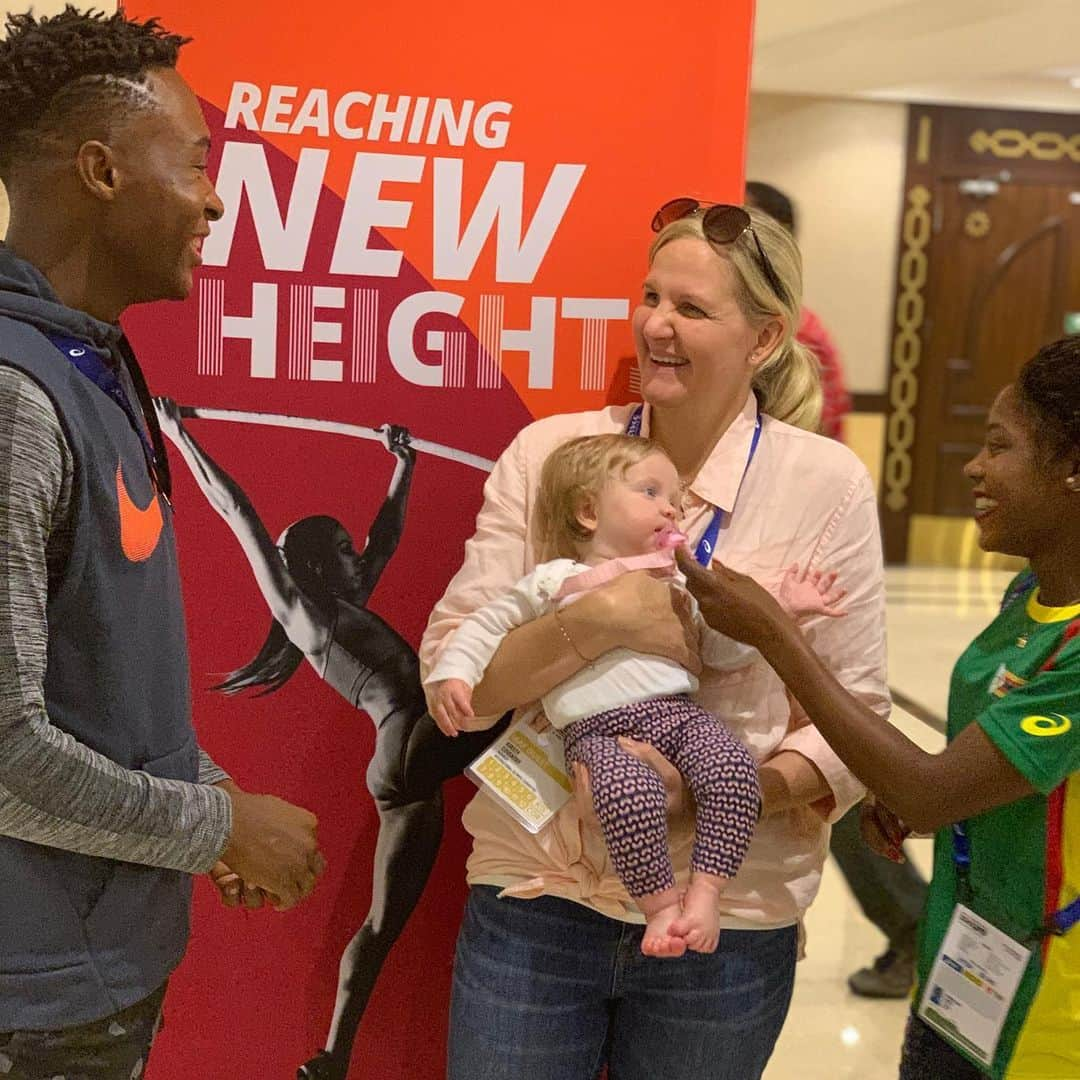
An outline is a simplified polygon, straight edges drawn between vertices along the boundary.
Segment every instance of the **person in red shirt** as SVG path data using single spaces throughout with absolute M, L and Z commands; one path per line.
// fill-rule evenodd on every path
M 814 352 L 819 364 L 823 395 L 823 401 L 820 433 L 843 442 L 843 423 L 845 415 L 852 410 L 852 402 L 845 385 L 844 374 L 838 350 L 832 338 L 817 315 L 805 306 L 801 310 L 800 324 L 796 333 L 796 340 L 806 345 Z M 768 214 L 795 235 L 796 229 L 796 217 L 794 205 L 788 196 L 773 186 L 759 181 L 749 181 L 746 186 L 745 203 Z
M 820 430 L 823 435 L 843 441 L 845 415 L 851 411 L 852 403 L 844 382 L 844 374 L 837 347 L 819 317 L 812 311 L 804 306 L 801 311 L 800 324 L 796 333 L 796 340 L 808 346 L 814 353 L 819 363 L 823 395 L 823 400 Z

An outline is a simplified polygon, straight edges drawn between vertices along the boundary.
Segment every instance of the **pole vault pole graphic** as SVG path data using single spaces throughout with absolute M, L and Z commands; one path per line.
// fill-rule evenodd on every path
M 211 420 L 314 431 L 383 442 L 382 429 L 331 421 L 285 415 L 228 409 L 207 408 L 195 406 L 180 406 L 180 415 L 184 418 Z M 410 445 L 417 451 L 460 463 L 489 473 L 495 465 L 493 461 L 471 453 L 426 440 L 410 439 Z
M 323 1049 L 299 1066 L 296 1075 L 303 1080 L 346 1080 L 355 1036 L 385 959 L 419 901 L 439 851 L 443 829 L 442 783 L 456 776 L 505 729 L 505 721 L 488 731 L 464 733 L 453 741 L 442 736 L 426 709 L 416 653 L 406 640 L 366 604 L 404 531 L 411 479 L 419 451 L 488 472 L 494 463 L 482 457 L 412 437 L 403 426 L 388 424 L 380 428 L 259 412 L 182 406 L 164 397 L 153 402 L 161 428 L 181 455 L 206 498 L 235 536 L 273 617 L 265 645 L 249 663 L 229 674 L 215 689 L 228 693 L 248 690 L 266 694 L 282 687 L 306 659 L 328 686 L 374 723 L 374 747 L 365 782 L 379 815 L 372 864 L 371 900 L 366 916 L 340 958 L 337 996 Z M 359 551 L 339 518 L 324 514 L 298 519 L 275 541 L 237 481 L 205 451 L 186 426 L 189 420 L 221 421 L 323 432 L 378 442 L 394 463 L 383 502 Z M 358 1061 L 358 1076 L 378 1080 L 378 1070 Z

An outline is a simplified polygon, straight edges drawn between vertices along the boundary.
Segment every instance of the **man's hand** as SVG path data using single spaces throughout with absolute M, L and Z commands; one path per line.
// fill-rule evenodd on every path
M 255 887 L 270 895 L 275 909 L 285 910 L 294 906 L 310 894 L 325 868 L 325 861 L 318 848 L 316 834 L 317 820 L 311 813 L 273 796 L 249 794 L 234 787 L 226 789 L 232 801 L 233 830 L 220 860 L 234 871 L 248 888 Z
M 471 702 L 473 689 L 461 679 L 449 678 L 434 684 L 430 692 L 431 713 L 440 731 L 448 737 L 455 737 L 463 730 L 470 730 L 467 723 L 475 717 Z
M 250 910 L 261 909 L 268 900 L 273 905 L 276 898 L 268 897 L 261 888 L 247 886 L 238 875 L 224 862 L 218 861 L 210 871 L 208 875 L 217 890 L 222 904 L 228 908 L 243 907 Z

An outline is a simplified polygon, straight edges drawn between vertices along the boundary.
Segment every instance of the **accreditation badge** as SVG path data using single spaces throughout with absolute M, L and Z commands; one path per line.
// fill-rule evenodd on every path
M 949 1042 L 985 1065 L 991 1065 L 1003 1027 L 1030 959 L 1031 951 L 961 904 L 957 904 L 942 945 L 930 973 L 918 1012 L 920 1018 Z
M 538 709 L 515 719 L 503 734 L 468 767 L 465 774 L 532 833 L 540 833 L 572 795 L 573 785 L 566 768 L 563 739 Z

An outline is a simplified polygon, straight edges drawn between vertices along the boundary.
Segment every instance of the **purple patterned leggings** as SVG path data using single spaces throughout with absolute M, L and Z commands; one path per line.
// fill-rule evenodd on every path
M 594 804 L 615 869 L 631 896 L 640 897 L 674 887 L 675 877 L 668 847 L 665 786 L 656 772 L 620 748 L 616 740 L 621 735 L 649 743 L 663 754 L 686 779 L 697 803 L 696 828 L 690 869 L 729 878 L 734 877 L 744 858 L 760 813 L 761 795 L 756 764 L 748 750 L 729 733 L 717 718 L 685 696 L 669 696 L 649 700 L 587 717 L 570 725 L 565 732 L 566 762 L 578 761 L 589 770 Z

